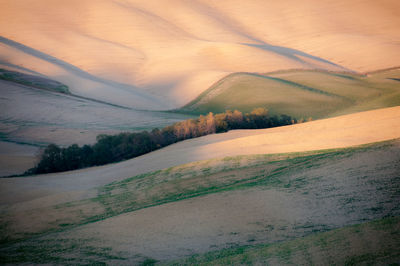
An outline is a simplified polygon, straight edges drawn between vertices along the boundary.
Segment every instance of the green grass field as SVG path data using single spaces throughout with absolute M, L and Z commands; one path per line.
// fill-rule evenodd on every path
M 393 69 L 364 75 L 328 72 L 311 70 L 299 70 L 283 71 L 265 74 L 237 73 L 231 74 L 219 81 L 195 99 L 177 111 L 192 114 L 205 114 L 209 112 L 219 113 L 228 109 L 232 110 L 236 109 L 245 112 L 249 112 L 256 107 L 265 107 L 273 114 L 286 114 L 299 119 L 311 117 L 315 119 L 328 117 L 380 108 L 395 106 L 400 104 L 400 69 Z

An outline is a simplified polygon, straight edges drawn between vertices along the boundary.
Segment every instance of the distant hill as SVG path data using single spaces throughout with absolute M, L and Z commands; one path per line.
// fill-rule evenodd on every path
M 231 73 L 240 72 L 268 72 L 287 69 L 322 69 L 334 71 L 348 71 L 363 72 L 399 66 L 400 50 L 398 42 L 400 38 L 400 2 L 395 0 L 375 1 L 371 0 L 357 1 L 320 1 L 316 0 L 300 1 L 265 1 L 261 0 L 247 1 L 230 0 L 224 1 L 196 0 L 192 1 L 174 0 L 162 2 L 155 0 L 144 1 L 132 0 L 74 0 L 68 1 L 0 0 L 0 67 L 15 71 L 26 70 L 42 74 L 67 85 L 74 94 L 129 107 L 144 109 L 165 109 L 177 108 L 191 101 L 218 80 Z
M 211 111 L 216 113 L 230 109 L 237 109 L 243 112 L 249 112 L 255 107 L 264 107 L 274 114 L 286 114 L 298 118 L 320 118 L 385 107 L 400 105 L 400 68 L 363 75 L 315 70 L 295 70 L 274 72 L 266 74 L 240 73 L 231 74 L 217 82 L 193 101 L 178 110 L 180 112 L 196 114 L 203 114 Z

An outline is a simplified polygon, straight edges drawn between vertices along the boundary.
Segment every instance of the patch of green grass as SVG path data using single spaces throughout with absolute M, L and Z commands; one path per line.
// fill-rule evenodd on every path
M 158 261 L 154 259 L 148 258 L 144 260 L 141 264 L 142 266 L 146 266 L 155 265 Z
M 210 252 L 203 254 L 194 255 L 186 259 L 164 263 L 167 265 L 240 265 L 244 264 L 253 265 L 266 265 L 271 264 L 286 265 L 290 264 L 321 265 L 353 265 L 377 263 L 380 262 L 386 264 L 398 262 L 400 258 L 400 251 L 398 248 L 400 245 L 400 217 L 388 217 L 383 219 L 333 230 L 326 232 L 313 234 L 302 238 L 279 243 L 265 245 L 245 246 L 237 248 L 231 248 Z
M 400 78 L 400 68 L 384 71 L 375 75 L 360 75 L 348 73 L 338 73 L 315 70 L 301 70 L 283 71 L 265 74 L 239 73 L 231 74 L 222 79 L 195 99 L 177 111 L 181 113 L 196 114 L 205 114 L 209 112 L 220 113 L 228 109 L 232 110 L 236 109 L 245 112 L 249 112 L 256 107 L 265 107 L 273 114 L 286 114 L 298 119 L 311 117 L 315 119 L 392 106 L 400 105 L 400 83 L 392 78 Z
M 77 240 L 75 239 L 49 239 L 45 240 L 41 239 L 37 239 L 34 241 L 27 241 L 15 246 L 11 256 L 9 252 L 6 257 L 4 253 L 0 253 L 0 264 L 8 264 L 25 263 L 27 262 L 37 264 L 87 264 L 105 264 L 110 261 L 124 261 L 127 259 L 120 254 L 113 252 L 111 248 L 103 248 L 91 246 L 88 240 L 82 239 Z

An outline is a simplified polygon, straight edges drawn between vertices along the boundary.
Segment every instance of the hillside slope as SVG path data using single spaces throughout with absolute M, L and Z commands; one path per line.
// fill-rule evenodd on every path
M 256 107 L 265 107 L 273 114 L 286 114 L 298 119 L 311 117 L 315 119 L 392 106 L 400 105 L 400 68 L 394 68 L 364 75 L 346 73 L 309 70 L 290 70 L 274 72 L 265 74 L 245 73 L 235 73 L 223 78 L 188 104 L 177 110 L 179 112 L 194 114 L 205 114 L 211 111 L 215 113 L 223 112 L 228 109 L 249 112 Z
M 193 163 L 136 176 L 101 186 L 86 192 L 86 198 L 79 198 L 71 194 L 59 194 L 51 199 L 1 206 L 0 227 L 0 263 L 72 263 L 93 264 L 97 263 L 124 264 L 135 264 L 148 258 L 165 261 L 199 253 L 226 248 L 283 243 L 318 233 L 386 217 L 400 216 L 399 195 L 400 181 L 398 177 L 400 150 L 400 140 L 396 140 L 350 148 L 304 153 L 232 157 Z M 346 251 L 346 255 L 357 257 L 371 251 L 370 255 L 362 260 L 391 260 L 400 257 L 395 247 L 399 240 L 399 218 L 380 220 L 374 230 L 362 230 L 364 225 L 348 230 L 346 238 L 338 239 L 342 234 L 328 233 L 334 241 L 331 252 L 340 252 L 350 240 L 352 249 Z M 319 261 L 318 256 L 327 253 L 319 249 L 330 245 L 322 237 L 314 249 L 307 249 L 309 261 Z M 286 254 L 284 249 L 281 253 L 274 254 L 277 260 L 304 258 L 302 254 Z M 332 262 L 339 262 L 348 258 L 341 256 L 328 256 Z M 258 253 L 254 258 L 261 259 L 268 256 Z M 360 239 L 362 243 L 353 242 L 354 238 Z
M 42 79 L 38 76 L 23 76 L 15 72 L 16 77 L 9 77 L 4 80 L 0 77 L 0 176 L 15 174 L 21 174 L 28 169 L 33 167 L 38 158 L 39 150 L 50 143 L 54 143 L 58 145 L 70 145 L 74 143 L 81 145 L 94 143 L 98 134 L 116 134 L 122 132 L 148 130 L 158 127 L 160 128 L 188 118 L 189 116 L 167 112 L 141 111 L 121 107 L 87 99 L 66 93 L 56 92 L 65 87 L 51 80 Z M 15 82 L 9 81 L 13 78 Z
M 216 2 L 207 0 L 186 1 L 176 0 L 163 3 L 156 1 L 120 0 L 94 0 L 58 2 L 52 1 L 17 0 L 13 1 L 0 0 L 0 66 L 11 69 L 39 73 L 68 85 L 73 93 L 136 108 L 157 109 L 176 108 L 190 101 L 218 80 L 231 72 L 267 72 L 284 69 L 323 69 L 341 71 L 349 70 L 362 72 L 397 66 L 400 58 L 399 45 L 400 3 L 395 0 L 375 1 L 371 0 L 337 1 L 321 1 L 313 0 L 268 2 L 260 0 L 250 2 L 233 0 Z
M 214 252 L 210 252 L 203 254 L 197 254 L 187 259 L 165 263 L 164 265 L 233 265 L 241 264 L 262 265 L 306 265 L 310 264 L 315 265 L 329 265 L 333 264 L 340 265 L 369 264 L 397 264 L 400 258 L 397 248 L 400 244 L 400 238 L 398 237 L 400 233 L 400 217 L 391 217 L 374 221 L 352 226 L 348 226 L 328 232 L 320 233 L 290 241 L 281 242 L 281 243 L 230 248 Z
M 52 195 L 60 193 L 66 196 L 65 200 L 74 197 L 83 197 L 87 194 L 86 190 L 115 181 L 122 180 L 131 176 L 196 161 L 231 156 L 249 154 L 266 154 L 307 151 L 326 149 L 339 148 L 398 138 L 400 138 L 400 107 L 393 107 L 332 118 L 288 126 L 258 130 L 236 130 L 221 134 L 215 134 L 195 139 L 187 140 L 124 162 L 74 171 L 55 174 L 50 174 L 20 178 L 0 179 L 0 202 L 5 204 L 36 200 L 45 202 L 52 199 Z

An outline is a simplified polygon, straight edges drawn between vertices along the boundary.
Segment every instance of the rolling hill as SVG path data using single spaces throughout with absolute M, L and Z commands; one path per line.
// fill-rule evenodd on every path
M 389 108 L 364 112 L 283 127 L 258 130 L 236 130 L 225 133 L 210 135 L 177 143 L 139 157 L 119 163 L 67 172 L 19 178 L 0 179 L 0 201 L 5 204 L 21 202 L 43 198 L 60 193 L 78 194 L 82 191 L 140 174 L 158 170 L 191 162 L 237 155 L 266 154 L 309 151 L 323 149 L 342 148 L 354 145 L 358 145 L 393 139 L 400 137 L 400 107 Z
M 245 73 L 235 73 L 223 78 L 188 104 L 177 110 L 179 112 L 194 114 L 205 114 L 211 111 L 217 113 L 222 112 L 228 109 L 232 110 L 236 109 L 245 112 L 249 112 L 255 107 L 265 107 L 273 114 L 286 114 L 299 119 L 311 117 L 316 119 L 321 118 L 398 105 L 400 104 L 400 68 L 395 68 L 365 75 L 309 70 L 291 70 L 275 72 L 265 74 Z
M 304 250 L 311 255 L 310 261 L 319 261 L 321 254 L 330 255 L 325 258 L 337 263 L 351 258 L 362 261 L 397 260 L 399 255 L 395 247 L 398 240 L 399 195 L 398 160 L 400 155 L 399 140 L 351 148 L 286 154 L 240 156 L 196 162 L 131 177 L 86 190 L 75 183 L 76 189 L 80 189 L 81 193 L 59 193 L 19 203 L 2 205 L 0 261 L 4 263 L 77 263 L 81 264 L 108 263 L 139 264 L 150 260 L 166 262 L 201 253 L 218 250 L 214 255 L 207 254 L 201 258 L 219 264 L 218 258 L 228 257 L 224 264 L 229 264 L 229 255 L 244 260 L 250 256 L 243 255 L 243 247 L 249 246 L 246 251 L 251 253 L 251 261 L 272 257 L 279 261 L 307 259 L 304 254 L 280 254 L 286 250 Z M 353 247 L 340 256 L 331 255 L 342 252 L 346 245 Z M 264 250 L 273 248 L 279 250 L 269 255 Z M 356 242 L 369 239 L 368 245 Z M 350 227 L 357 224 L 373 221 L 377 222 Z M 327 237 L 335 243 L 323 242 Z M 371 256 L 358 258 L 369 252 Z M 219 251 L 230 247 L 232 251 Z M 292 244 L 300 242 L 300 246 Z
M 396 0 L 300 0 L 275 1 L 147 0 L 76 0 L 64 1 L 42 0 L 0 0 L 0 175 L 20 173 L 33 165 L 43 146 L 49 143 L 61 145 L 93 143 L 97 135 L 153 129 L 202 114 L 237 109 L 246 113 L 257 107 L 266 107 L 272 115 L 286 114 L 301 120 L 311 117 L 313 121 L 268 129 L 236 130 L 182 141 L 123 162 L 66 172 L 0 179 L 0 264 L 83 264 L 152 265 L 323 264 L 387 264 L 400 262 L 400 178 L 400 2 Z
M 346 1 L 326 1 L 308 0 L 301 4 L 297 1 L 266 2 L 261 0 L 248 2 L 233 0 L 219 2 L 204 0 L 189 1 L 177 0 L 162 3 L 155 1 L 121 0 L 94 0 L 59 2 L 51 1 L 17 0 L 13 1 L 1 0 L 0 5 L 0 67 L 28 73 L 38 73 L 67 85 L 74 94 L 139 109 L 164 109 L 176 108 L 188 103 L 218 80 L 231 73 L 240 72 L 255 72 L 262 73 L 286 69 L 322 69 L 334 71 L 366 72 L 398 66 L 399 52 L 400 3 L 394 0 L 376 1 L 368 0 Z
M 62 173 L 18 178 L 0 178 L 0 263 L 122 263 L 133 264 L 167 262 L 206 252 L 216 251 L 193 258 L 221 264 L 218 259 L 227 255 L 220 249 L 228 249 L 227 262 L 238 259 L 254 261 L 277 260 L 283 263 L 291 260 L 306 259 L 303 255 L 286 256 L 281 253 L 290 250 L 318 255 L 325 254 L 332 262 L 354 261 L 390 261 L 399 259 L 395 250 L 398 232 L 398 191 L 400 107 L 392 107 L 282 127 L 262 130 L 240 130 L 211 135 L 178 143 L 157 151 L 120 163 Z M 334 239 L 345 231 L 346 238 L 340 240 L 342 245 L 327 245 L 333 249 L 326 254 L 325 244 L 320 244 L 320 239 Z M 364 232 L 372 239 L 369 246 L 357 246 L 357 239 L 365 239 Z M 355 248 L 347 251 L 345 257 L 330 255 L 336 252 L 341 253 L 345 244 Z M 381 241 L 387 234 L 391 235 L 382 246 Z M 368 250 L 378 253 L 365 257 Z M 253 246 L 243 252 L 243 246 Z M 366 144 L 377 141 L 387 141 L 382 143 Z M 296 243 L 305 243 L 300 248 Z M 310 251 L 309 245 L 316 245 Z M 348 146 L 367 144 L 359 147 Z M 265 255 L 266 250 L 273 254 Z
M 55 143 L 59 145 L 84 144 L 93 143 L 99 134 L 114 134 L 126 131 L 150 130 L 157 127 L 161 128 L 172 123 L 210 112 L 221 113 L 228 109 L 237 109 L 246 113 L 257 107 L 266 107 L 272 115 L 286 114 L 301 120 L 323 118 L 380 108 L 400 105 L 400 68 L 392 68 L 363 75 L 319 70 L 288 70 L 264 74 L 246 73 L 237 73 L 231 74 L 217 82 L 193 101 L 181 108 L 166 112 L 138 110 L 74 94 L 63 84 L 37 74 L 0 70 L 0 89 L 2 93 L 0 112 L 1 140 L 0 147 L 4 156 L 0 155 L 0 176 L 15 174 L 20 174 L 32 166 L 37 159 L 39 148 L 50 143 Z
M 186 115 L 176 114 L 169 112 L 141 111 L 114 105 L 103 102 L 66 93 L 59 93 L 60 89 L 65 91 L 65 85 L 44 78 L 36 75 L 23 75 L 19 72 L 0 72 L 1 73 L 14 73 L 4 81 L 0 75 L 0 177 L 15 174 L 20 174 L 32 167 L 37 160 L 41 149 L 50 143 L 55 143 L 59 145 L 70 145 L 76 142 L 80 145 L 94 143 L 98 134 L 115 134 L 128 131 L 150 130 L 157 127 L 162 127 L 192 117 Z

